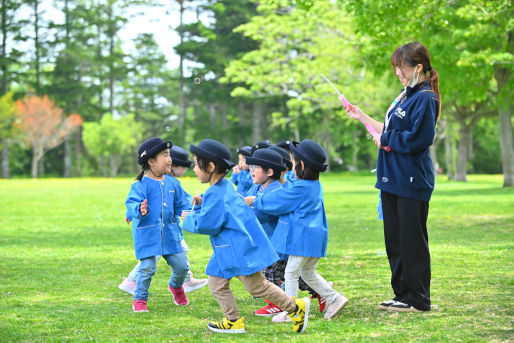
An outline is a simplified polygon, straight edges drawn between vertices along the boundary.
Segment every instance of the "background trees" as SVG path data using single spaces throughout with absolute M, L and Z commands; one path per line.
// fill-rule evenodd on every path
M 513 186 L 514 162 L 512 135 L 513 6 L 511 1 L 459 0 L 454 1 L 418 0 L 278 1 L 195 0 L 187 1 L 139 0 L 86 1 L 82 0 L 32 0 L 22 4 L 11 0 L 1 0 L 0 17 L 0 96 L 11 94 L 0 103 L 37 97 L 54 101 L 64 114 L 79 113 L 87 124 L 65 137 L 64 142 L 39 158 L 38 174 L 71 176 L 126 173 L 134 174 L 137 167 L 132 158 L 141 139 L 152 136 L 161 136 L 183 146 L 206 137 L 220 140 L 233 148 L 262 139 L 311 138 L 319 140 L 329 151 L 332 169 L 373 169 L 377 152 L 358 123 L 347 119 L 333 90 L 319 75 L 324 72 L 349 99 L 380 120 L 399 87 L 389 66 L 389 55 L 399 45 L 416 39 L 427 45 L 432 55 L 433 66 L 440 74 L 443 108 L 433 152 L 435 161 L 450 178 L 464 181 L 468 172 L 503 172 L 505 186 Z M 144 27 L 129 46 L 120 36 L 121 30 L 131 22 L 133 15 L 142 16 L 154 5 L 175 15 L 176 21 L 169 21 L 169 34 L 178 36 L 174 49 L 180 58 L 175 69 L 170 68 L 164 49 Z M 1 119 L 2 176 L 27 174 L 34 155 L 33 149 L 16 144 L 12 121 Z M 95 144 L 110 134 L 124 141 L 124 150 L 96 150 Z M 0 117 L 9 119 L 10 107 L 5 105 Z M 14 148 L 16 159 L 8 152 Z M 138 125 L 129 125 L 129 118 Z

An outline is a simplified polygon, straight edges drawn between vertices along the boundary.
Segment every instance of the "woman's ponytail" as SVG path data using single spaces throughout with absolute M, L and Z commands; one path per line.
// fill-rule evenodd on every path
M 441 97 L 439 89 L 439 76 L 436 70 L 429 66 L 429 68 L 428 72 L 430 73 L 429 82 L 430 82 L 431 88 L 435 93 L 437 97 L 439 104 L 437 119 L 439 119 L 439 118 L 441 114 Z

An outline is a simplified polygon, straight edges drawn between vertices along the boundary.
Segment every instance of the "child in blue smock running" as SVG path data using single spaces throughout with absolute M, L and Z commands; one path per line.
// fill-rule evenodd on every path
M 209 288 L 221 307 L 225 317 L 220 322 L 209 322 L 208 329 L 220 333 L 245 333 L 244 318 L 240 316 L 236 301 L 229 287 L 230 281 L 233 277 L 239 278 L 252 296 L 269 299 L 287 311 L 293 322 L 293 331 L 302 333 L 307 326 L 310 306 L 310 298 L 298 299 L 289 296 L 281 289 L 264 278 L 261 270 L 277 261 L 278 257 L 265 233 L 251 209 L 246 205 L 243 199 L 234 189 L 231 183 L 223 177 L 234 164 L 230 161 L 231 153 L 222 143 L 205 138 L 198 146 L 191 145 L 190 150 L 194 154 L 195 172 L 201 182 L 211 184 L 203 195 L 192 197 L 196 206 L 190 214 L 184 213 L 183 229 L 195 233 L 209 235 L 213 249 L 213 253 L 206 268 Z
M 277 252 L 289 256 L 285 272 L 285 287 L 287 295 L 296 296 L 298 292 L 298 281 L 301 276 L 307 284 L 325 299 L 328 304 L 324 318 L 328 319 L 332 318 L 340 312 L 348 303 L 348 299 L 333 289 L 315 270 L 321 257 L 325 257 L 328 239 L 328 229 L 324 205 L 322 185 L 319 181 L 319 173 L 327 169 L 325 152 L 321 146 L 315 142 L 307 139 L 300 143 L 294 142 L 290 145 L 293 156 L 293 168 L 297 181 L 285 183 L 281 190 L 265 194 L 259 194 L 253 199 L 247 199 L 247 203 L 253 202 L 256 209 L 271 214 L 280 216 L 277 226 L 271 240 Z
M 185 196 L 181 187 L 168 176 L 171 171 L 172 160 L 170 156 L 171 141 L 164 142 L 161 138 L 153 137 L 144 142 L 138 149 L 138 163 L 142 166 L 142 170 L 137 179 L 132 185 L 125 204 L 127 208 L 126 216 L 127 220 L 132 221 L 132 232 L 136 257 L 140 262 L 134 295 L 133 312 L 148 312 L 147 302 L 151 280 L 156 270 L 156 256 L 161 255 L 172 268 L 173 271 L 167 286 L 173 295 L 175 305 L 188 305 L 188 300 L 184 292 L 182 284 L 190 267 L 182 251 L 180 233 L 175 223 L 177 213 L 190 209 L 190 204 L 184 202 Z
M 230 180 L 236 187 L 237 192 L 241 195 L 244 196 L 246 193 L 253 185 L 248 165 L 245 160 L 246 156 L 251 156 L 251 146 L 244 146 L 244 147 L 237 149 L 238 157 L 238 164 L 234 166 L 232 170 L 232 174 Z
M 178 178 L 182 177 L 187 170 L 192 164 L 192 162 L 188 160 L 188 152 L 179 146 L 173 145 L 170 150 L 170 155 L 172 159 L 171 173 L 168 175 L 175 184 L 182 189 L 182 187 Z M 139 261 L 129 274 L 118 287 L 122 290 L 134 296 L 134 294 L 138 272 L 140 265 Z M 207 279 L 195 279 L 191 270 L 189 270 L 184 281 L 183 285 L 185 293 L 191 292 L 207 285 Z M 188 256 L 189 248 L 183 237 L 183 233 L 180 220 L 180 213 L 176 213 L 175 223 L 173 224 L 178 226 L 177 230 L 179 231 L 181 239 L 181 245 L 183 252 L 188 264 L 190 265 Z M 182 190 L 180 193 L 184 195 L 183 203 L 191 204 L 192 198 L 189 194 Z M 161 255 L 156 256 L 157 261 L 161 258 Z

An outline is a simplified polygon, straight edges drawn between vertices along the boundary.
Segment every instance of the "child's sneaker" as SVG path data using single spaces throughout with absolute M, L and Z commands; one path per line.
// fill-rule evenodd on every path
M 268 300 L 264 300 L 269 304 L 266 306 L 258 310 L 254 311 L 254 314 L 258 316 L 270 317 L 283 311 L 283 310 L 278 307 L 269 301 Z
M 141 299 L 138 299 L 133 301 L 132 308 L 134 312 L 149 312 L 147 307 L 147 303 L 146 301 Z
M 220 333 L 243 333 L 245 332 L 244 323 L 244 317 L 242 317 L 235 321 L 231 321 L 224 317 L 222 321 L 216 322 L 209 322 L 208 325 L 208 329 L 215 332 Z
M 348 299 L 342 295 L 339 295 L 336 300 L 328 306 L 326 312 L 324 316 L 325 319 L 330 319 L 337 315 L 348 303 Z
M 319 309 L 320 313 L 324 313 L 325 312 L 327 308 L 326 303 L 326 298 L 322 297 L 318 294 L 317 294 L 315 298 L 319 299 L 318 300 L 319 304 Z M 311 298 L 315 299 L 314 298 L 314 297 Z
M 125 278 L 121 284 L 119 284 L 118 288 L 121 290 L 126 292 L 132 295 L 134 295 L 134 293 L 136 286 L 136 282 L 131 280 L 127 278 Z
M 170 291 L 173 295 L 174 301 L 176 305 L 184 305 L 184 306 L 188 305 L 188 300 L 186 294 L 185 294 L 183 286 L 181 286 L 178 288 L 174 288 L 168 285 L 168 287 Z
M 286 311 L 285 311 L 275 315 L 272 319 L 272 323 L 273 323 L 292 322 L 291 318 L 288 315 Z
M 293 323 L 293 331 L 299 333 L 304 332 L 307 326 L 308 321 L 308 317 L 310 309 L 310 299 L 306 297 L 301 299 L 296 299 L 295 297 L 295 302 L 297 306 L 296 310 L 288 315 L 291 319 Z
M 191 277 L 189 281 L 183 283 L 184 291 L 186 293 L 191 292 L 198 289 L 202 288 L 208 284 L 208 280 L 206 279 L 196 279 Z

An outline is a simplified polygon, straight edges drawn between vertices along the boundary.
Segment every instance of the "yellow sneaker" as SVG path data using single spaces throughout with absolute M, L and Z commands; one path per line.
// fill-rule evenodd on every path
M 242 317 L 235 321 L 231 321 L 224 317 L 222 321 L 216 322 L 209 322 L 208 325 L 208 329 L 215 332 L 220 333 L 243 333 L 245 332 L 244 323 L 244 317 Z
M 294 297 L 297 306 L 297 310 L 287 315 L 292 319 L 293 325 L 293 331 L 299 333 L 304 332 L 307 326 L 308 321 L 308 317 L 310 309 L 310 299 L 306 297 L 301 299 L 297 299 Z

